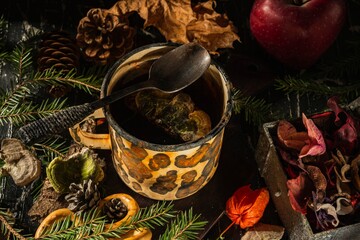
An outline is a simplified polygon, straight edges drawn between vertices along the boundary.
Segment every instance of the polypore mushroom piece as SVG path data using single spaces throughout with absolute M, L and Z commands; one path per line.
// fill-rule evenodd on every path
M 93 152 L 89 148 L 83 147 L 76 152 L 65 158 L 59 157 L 53 159 L 47 168 L 46 173 L 49 180 L 55 191 L 61 193 L 68 192 L 71 183 L 80 183 L 84 180 L 92 178 L 96 183 L 102 180 L 104 176 L 104 172 L 101 167 L 97 160 L 94 156 Z
M 5 163 L 1 170 L 3 174 L 9 174 L 14 181 L 16 185 L 21 186 L 25 186 L 35 180 L 40 176 L 41 172 L 41 162 L 36 158 L 32 152 L 28 150 L 25 146 L 20 140 L 13 138 L 5 138 L 1 142 L 0 158 L 4 160 Z

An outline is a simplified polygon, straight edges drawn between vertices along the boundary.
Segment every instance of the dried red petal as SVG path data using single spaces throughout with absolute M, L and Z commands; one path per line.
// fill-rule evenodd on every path
M 339 101 L 337 97 L 333 97 L 328 99 L 327 105 L 334 111 L 336 117 L 334 121 L 335 125 L 339 128 L 334 132 L 333 138 L 334 136 L 335 146 L 340 149 L 345 155 L 349 155 L 353 153 L 354 149 L 356 148 L 358 144 L 357 133 L 359 129 L 359 125 L 350 114 L 349 114 L 339 106 Z
M 229 198 L 226 204 L 226 212 L 228 216 L 234 223 L 238 225 L 243 229 L 254 226 L 261 218 L 267 205 L 269 201 L 269 193 L 267 189 L 263 188 L 255 190 L 252 190 L 249 185 L 237 189 L 235 193 Z
M 308 131 L 309 143 L 302 148 L 298 158 L 302 158 L 306 156 L 315 156 L 324 154 L 326 150 L 326 145 L 323 136 L 321 132 L 317 127 L 312 120 L 307 118 L 305 114 L 302 114 L 302 117 L 303 123 Z
M 308 197 L 311 196 L 311 192 L 315 189 L 313 184 L 311 180 L 305 172 L 301 172 L 297 178 L 291 179 L 287 181 L 288 192 L 290 203 L 293 209 L 303 214 L 306 214 Z

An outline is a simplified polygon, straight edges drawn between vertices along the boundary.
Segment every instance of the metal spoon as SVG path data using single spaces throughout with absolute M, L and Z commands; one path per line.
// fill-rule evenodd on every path
M 203 73 L 207 70 L 211 62 L 211 58 L 207 50 L 201 46 L 195 43 L 188 43 L 180 46 L 167 53 L 155 61 L 152 65 L 149 71 L 149 77 L 147 81 L 140 82 L 120 90 L 91 103 L 87 103 L 67 108 L 49 116 L 30 123 L 22 127 L 15 133 L 15 137 L 27 143 L 44 136 L 60 133 L 79 122 L 99 108 L 103 107 L 128 95 L 135 92 L 146 89 L 158 89 L 164 92 L 169 93 L 180 91 L 201 77 Z

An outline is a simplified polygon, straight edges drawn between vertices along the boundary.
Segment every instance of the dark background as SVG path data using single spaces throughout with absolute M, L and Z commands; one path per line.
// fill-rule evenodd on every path
M 241 90 L 247 95 L 263 98 L 273 104 L 272 110 L 269 114 L 269 121 L 281 118 L 297 118 L 301 112 L 310 113 L 324 110 L 327 97 L 317 97 L 305 95 L 285 95 L 273 88 L 274 78 L 297 72 L 288 69 L 265 53 L 251 35 L 248 24 L 250 12 L 253 1 L 234 1 L 218 0 L 216 10 L 225 13 L 237 27 L 241 42 L 234 42 L 234 49 L 220 49 L 220 55 L 214 58 L 225 70 L 234 86 Z M 216 239 L 219 235 L 231 222 L 224 213 L 226 200 L 232 195 L 237 188 L 249 184 L 254 188 L 265 187 L 264 181 L 259 175 L 258 169 L 254 157 L 258 136 L 258 127 L 246 122 L 243 116 L 234 114 L 231 119 L 226 129 L 219 166 L 212 180 L 202 189 L 191 197 L 173 202 L 178 210 L 194 207 L 194 213 L 201 213 L 202 219 L 209 221 L 205 231 L 201 234 L 203 239 Z M 24 33 L 22 25 L 25 21 L 32 26 L 45 31 L 61 29 L 76 35 L 76 30 L 79 20 L 84 17 L 90 8 L 110 8 L 117 1 L 111 0 L 98 1 L 92 0 L 81 1 L 75 0 L 39 0 L 35 1 L 25 0 L 9 0 L 1 4 L 0 15 L 2 15 L 10 22 L 6 37 L 8 46 L 16 44 Z M 113 169 L 109 153 L 104 150 L 103 154 L 109 166 L 105 186 L 106 195 L 118 192 L 127 192 L 136 198 L 140 206 L 145 207 L 155 202 L 130 191 L 117 176 Z M 10 192 L 3 189 L 3 195 L 0 194 L 0 207 L 7 206 L 15 207 L 17 211 L 28 208 L 30 203 L 26 201 L 29 194 L 29 190 L 20 189 Z M 151 38 L 139 32 L 136 41 L 136 46 L 140 46 L 145 44 L 165 41 L 155 29 L 148 28 L 158 38 Z M 261 222 L 282 225 L 271 202 L 269 203 Z M 225 236 L 229 239 L 239 239 L 243 231 L 234 225 Z M 7 86 L 7 78 L 3 76 L 8 70 L 1 68 L 1 86 Z M 80 102 L 87 96 L 75 95 L 73 101 Z M 135 16 L 132 18 L 133 24 L 141 24 L 141 19 Z M 0 187 L 12 185 L 8 182 L 2 182 Z M 155 236 L 161 232 L 161 228 L 154 232 Z M 19 215 L 26 218 L 23 213 Z M 2 133 L 7 132 L 3 128 Z M 333 47 L 330 52 L 337 46 Z

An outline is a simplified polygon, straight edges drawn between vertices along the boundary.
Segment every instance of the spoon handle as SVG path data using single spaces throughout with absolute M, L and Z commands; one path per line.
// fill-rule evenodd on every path
M 89 115 L 93 113 L 97 109 L 103 107 L 128 95 L 135 92 L 145 89 L 156 88 L 152 86 L 151 81 L 144 81 L 130 86 L 115 92 L 98 100 L 91 103 L 87 103 L 80 105 L 70 107 L 59 111 L 53 114 L 43 118 L 39 119 L 21 127 L 15 134 L 15 137 L 27 144 L 39 138 L 43 137 L 47 135 L 51 135 L 58 134 L 78 123 Z
M 49 116 L 39 119 L 21 127 L 17 131 L 14 136 L 26 144 L 31 143 L 32 141 L 48 135 L 58 134 L 62 132 L 68 128 L 74 125 L 95 111 L 96 109 L 93 108 L 89 102 L 84 104 L 70 107 L 59 111 Z

